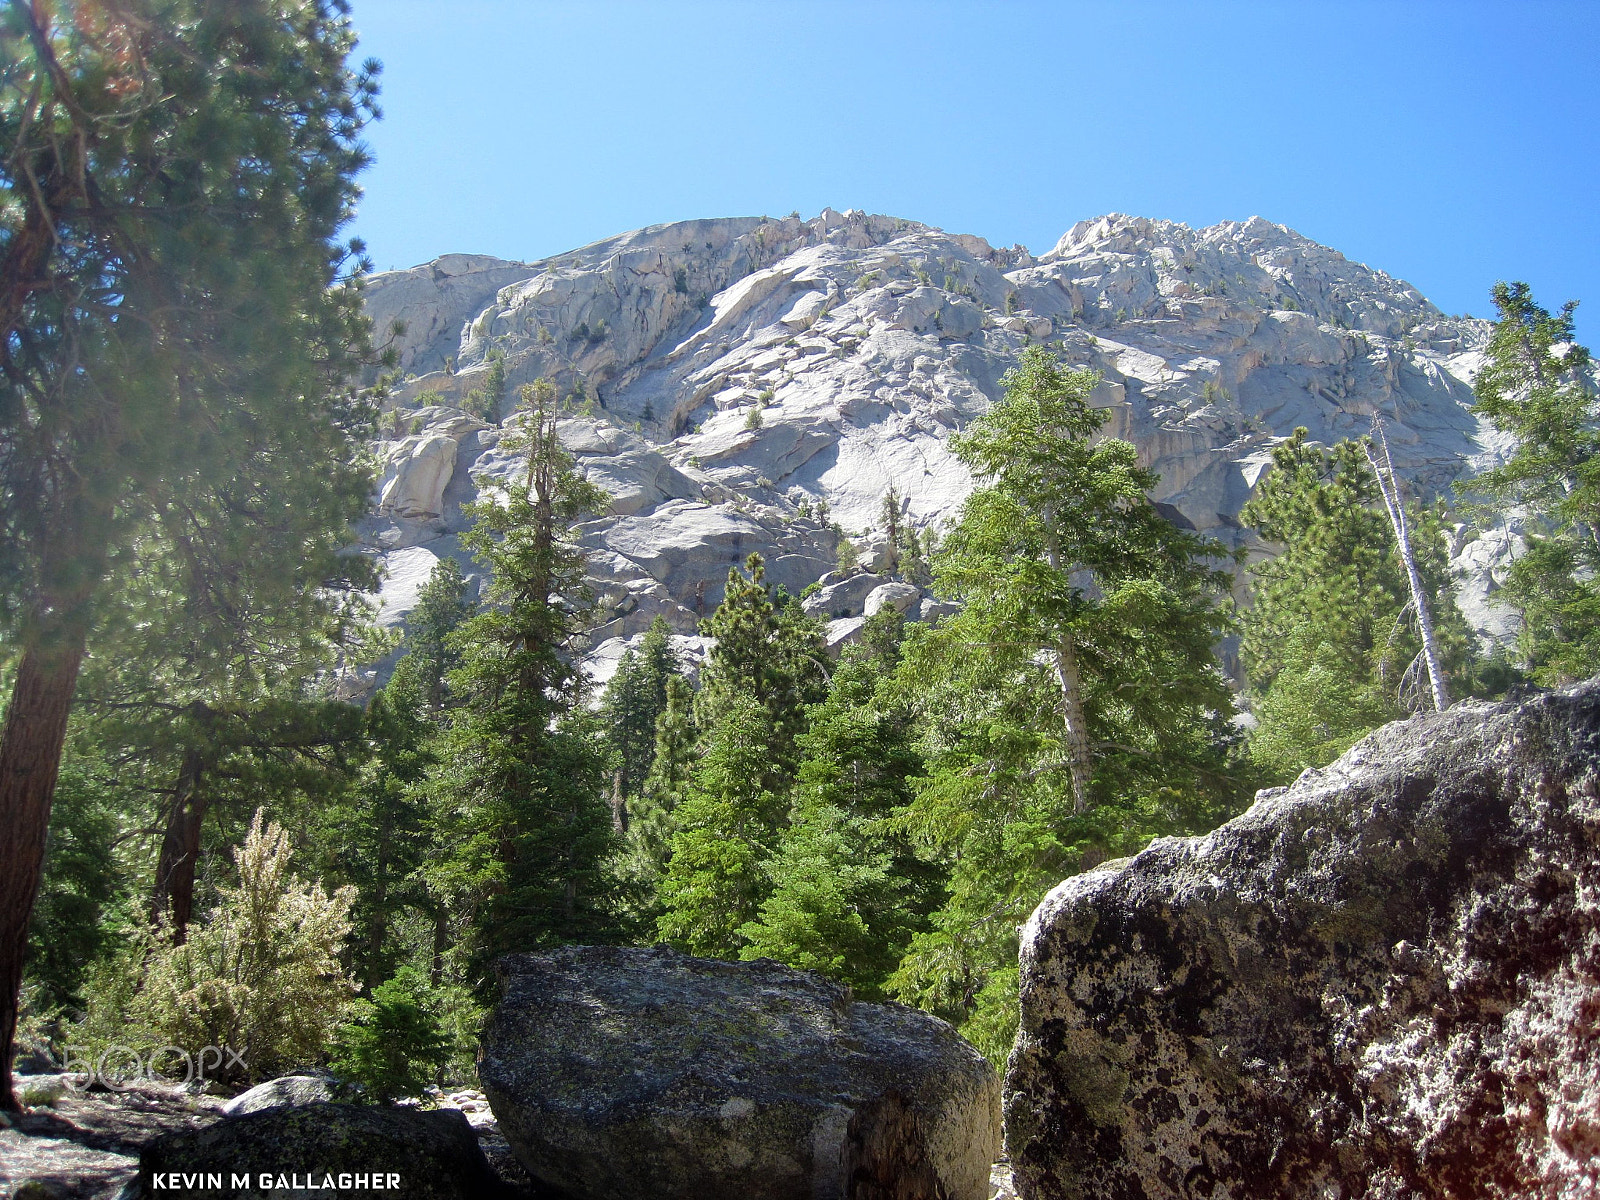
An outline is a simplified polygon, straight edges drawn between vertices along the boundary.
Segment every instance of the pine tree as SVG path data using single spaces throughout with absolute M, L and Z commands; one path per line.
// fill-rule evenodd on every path
M 358 76 L 345 67 L 355 36 L 338 8 L 318 5 L 286 17 L 265 0 L 133 0 L 93 9 L 11 3 L 0 17 L 0 59 L 11 67 L 0 90 L 0 184 L 9 200 L 0 223 L 0 629 L 15 664 L 0 746 L 0 1064 L 9 1063 L 24 950 L 72 698 L 104 579 L 140 532 L 152 530 L 222 592 L 190 595 L 199 607 L 243 593 L 262 603 L 296 595 L 307 571 L 331 565 L 325 580 L 364 566 L 335 560 L 371 489 L 355 443 L 371 411 L 342 390 L 370 347 L 354 276 L 365 265 L 335 240 L 358 195 L 353 180 L 367 159 L 358 133 L 373 107 L 372 63 Z M 8 1070 L 0 1070 L 0 1109 L 16 1108 Z M 208 615 L 225 626 L 225 603 Z
M 1600 669 L 1600 586 L 1594 573 L 1600 568 L 1600 444 L 1593 368 L 1588 350 L 1575 342 L 1572 301 L 1554 315 L 1536 304 L 1526 283 L 1497 283 L 1491 292 L 1499 317 L 1475 385 L 1476 411 L 1517 440 L 1511 460 L 1472 481 L 1503 509 L 1520 508 L 1534 519 L 1527 550 L 1513 564 L 1501 596 L 1523 616 L 1520 655 L 1535 680 L 1548 686 L 1586 677 Z
M 389 689 L 395 696 L 404 691 L 412 696 L 434 720 L 440 720 L 449 701 L 448 677 L 460 664 L 460 652 L 451 644 L 450 635 L 475 612 L 476 605 L 459 564 L 452 558 L 445 558 L 436 563 L 426 584 L 419 590 L 417 604 L 408 616 L 404 655 L 397 662 Z
M 651 767 L 638 796 L 631 801 L 627 834 L 628 872 L 652 903 L 671 852 L 671 840 L 677 829 L 676 811 L 685 797 L 694 758 L 697 737 L 692 715 L 693 693 L 686 679 L 680 673 L 667 676 L 666 706 L 657 720 Z
M 659 614 L 652 622 L 637 651 L 626 651 L 602 698 L 600 713 L 606 726 L 608 743 L 614 748 L 618 762 L 620 799 L 637 799 L 655 757 L 656 725 L 667 706 L 669 681 L 681 671 L 670 641 L 670 628 Z
M 770 750 L 774 734 L 768 710 L 750 695 L 733 695 L 704 737 L 704 752 L 691 773 L 684 801 L 673 813 L 677 827 L 658 897 L 663 911 L 658 921 L 659 938 L 696 955 L 736 958 L 746 941 L 740 929 L 755 917 L 769 885 L 761 866 L 774 850 L 783 801 L 763 784 L 771 775 Z
M 833 676 L 828 699 L 812 711 L 810 728 L 800 742 L 802 756 L 795 807 L 776 854 L 766 867 L 773 884 L 756 921 L 742 928 L 744 958 L 768 957 L 847 982 L 865 999 L 882 999 L 883 986 L 939 898 L 938 871 L 920 859 L 889 819 L 913 800 L 912 781 L 925 766 L 914 745 L 913 715 L 905 704 L 880 696 L 880 686 L 897 664 L 901 616 L 890 609 L 870 618 L 862 644 L 847 648 Z
M 788 598 L 777 604 L 765 580 L 764 564 L 757 553 L 747 559 L 748 577 L 731 567 L 724 600 L 710 619 L 702 623 L 702 633 L 717 640 L 702 674 L 702 684 L 695 706 L 695 720 L 701 730 L 713 729 L 739 698 L 751 698 L 763 708 L 770 733 L 769 758 L 763 769 L 763 786 L 778 795 L 787 792 L 796 762 L 796 740 L 805 728 L 806 707 L 826 696 L 826 652 L 818 623 L 805 615 L 798 602 Z
M 1410 617 L 1408 570 L 1400 558 L 1373 474 L 1358 443 L 1344 441 L 1327 450 L 1307 442 L 1307 430 L 1301 429 L 1273 450 L 1273 465 L 1240 515 L 1277 553 L 1253 566 L 1253 599 L 1242 615 L 1241 656 L 1250 682 L 1252 708 L 1257 724 L 1249 742 L 1252 760 L 1273 780 L 1287 781 L 1309 766 L 1323 766 L 1375 726 L 1402 715 L 1420 695 L 1417 659 L 1422 647 Z M 1450 595 L 1446 549 L 1439 514 L 1413 508 L 1411 518 L 1420 577 L 1438 629 L 1444 670 L 1465 683 L 1471 663 L 1472 639 Z
M 1042 348 L 1031 348 L 1004 379 L 1005 397 L 953 445 L 981 482 L 933 563 L 938 590 L 964 605 L 958 614 L 908 640 L 900 684 L 923 715 L 930 770 L 902 821 L 907 832 L 951 867 L 949 898 L 903 961 L 889 987 L 901 997 L 962 1021 L 999 1056 L 1015 1019 L 1015 997 L 1003 981 L 1014 969 L 1017 925 L 1055 881 L 1108 855 L 1138 848 L 1151 834 L 1207 828 L 1229 809 L 1237 790 L 1223 763 L 1232 699 L 1212 650 L 1226 623 L 1220 604 L 1227 585 L 1219 547 L 1165 521 L 1147 497 L 1157 478 L 1139 465 L 1133 445 L 1096 436 L 1106 416 L 1087 402 L 1098 377 L 1068 370 Z
M 583 677 L 570 652 L 573 639 L 585 630 L 592 602 L 572 525 L 581 514 L 605 510 L 606 494 L 580 476 L 557 438 L 554 389 L 544 382 L 522 389 L 524 411 L 518 431 L 501 443 L 525 455 L 526 476 L 495 488 L 468 509 L 475 523 L 462 540 L 489 573 L 484 609 L 450 635 L 463 664 L 448 680 L 459 701 L 443 743 L 441 774 L 436 786 L 450 856 L 430 869 L 436 887 L 471 907 L 473 971 L 482 980 L 488 959 L 498 953 L 582 940 L 605 940 L 615 933 L 615 881 L 606 867 L 614 841 L 604 794 L 606 757 L 597 722 L 582 705 Z

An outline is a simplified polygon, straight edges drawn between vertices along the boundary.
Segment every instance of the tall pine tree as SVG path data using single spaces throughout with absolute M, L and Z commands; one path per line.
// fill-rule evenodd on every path
M 448 682 L 459 700 L 443 742 L 437 793 L 451 854 L 429 871 L 437 887 L 469 907 L 473 971 L 480 982 L 492 955 L 567 942 L 605 940 L 615 935 L 615 881 L 607 865 L 615 843 L 604 795 L 606 758 L 597 723 L 583 708 L 583 677 L 571 654 L 573 639 L 585 630 L 592 600 L 572 526 L 581 514 L 605 511 L 607 495 L 580 476 L 558 439 L 554 389 L 545 381 L 522 389 L 523 412 L 517 430 L 501 444 L 524 455 L 525 475 L 511 483 L 493 486 L 468 510 L 475 523 L 462 539 L 489 573 L 484 609 L 450 635 L 463 660 Z

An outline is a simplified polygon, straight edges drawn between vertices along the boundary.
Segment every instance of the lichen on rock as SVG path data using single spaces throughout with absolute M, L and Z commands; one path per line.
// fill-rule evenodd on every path
M 999 1082 L 987 1061 L 941 1020 L 902 1006 L 855 1002 L 847 987 L 764 960 L 746 964 L 694 958 L 666 949 L 570 947 L 544 954 L 511 955 L 500 961 L 502 998 L 485 1032 L 479 1074 L 500 1127 L 531 1177 L 572 1197 L 619 1200 L 986 1200 L 990 1168 L 999 1148 Z
M 1600 680 L 1518 704 L 1467 704 L 1382 727 L 1329 767 L 1262 795 L 1248 812 L 1204 838 L 1159 840 L 1138 856 L 1063 882 L 1036 910 L 1022 937 L 1022 1025 L 1006 1079 L 1006 1132 L 1020 1194 L 1030 1200 L 1101 1196 L 1266 1200 L 1308 1197 L 1578 1197 L 1600 1190 Z

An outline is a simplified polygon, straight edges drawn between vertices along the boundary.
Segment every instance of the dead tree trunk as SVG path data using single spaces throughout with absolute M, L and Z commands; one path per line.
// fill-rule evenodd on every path
M 1423 655 L 1429 676 L 1432 698 L 1436 711 L 1444 711 L 1450 703 L 1438 652 L 1431 614 L 1412 546 L 1408 522 L 1393 469 L 1389 448 L 1381 419 L 1375 419 L 1373 425 L 1381 446 L 1382 461 L 1376 456 L 1369 441 L 1363 443 L 1363 449 L 1375 475 L 1393 527 L 1402 561 L 1405 567 L 1423 644 Z

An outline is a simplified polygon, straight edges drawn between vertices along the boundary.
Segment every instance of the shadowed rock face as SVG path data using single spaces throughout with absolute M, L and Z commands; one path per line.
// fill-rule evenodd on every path
M 460 1110 L 423 1111 L 327 1103 L 315 1103 L 263 1110 L 224 1121 L 204 1129 L 167 1135 L 146 1146 L 141 1154 L 138 1177 L 128 1193 L 135 1197 L 223 1195 L 242 1198 L 313 1194 L 331 1200 L 390 1194 L 429 1200 L 492 1200 L 507 1193 L 503 1184 L 492 1174 L 471 1126 Z M 250 1176 L 247 1188 L 231 1187 L 234 1174 Z M 206 1176 L 221 1174 L 222 1189 L 210 1189 Z M 180 1187 L 171 1183 L 173 1173 L 190 1181 Z M 370 1180 L 373 1172 L 386 1176 L 378 1185 Z
M 736 963 L 694 958 L 665 949 L 571 947 L 543 955 L 509 955 L 500 963 L 503 995 L 484 1037 L 479 1076 L 502 1131 L 531 1177 L 574 1197 L 624 1200 L 985 1200 L 991 1162 L 999 1149 L 999 1086 L 991 1065 L 943 1022 L 906 1007 L 853 1002 L 848 989 L 771 962 Z
M 1518 705 L 1466 705 L 1383 727 L 1322 772 L 1308 772 L 1291 788 L 1262 793 L 1250 811 L 1202 839 L 1161 839 L 1143 853 L 1061 884 L 1025 926 L 1022 944 L 1022 1028 L 1007 1071 L 1006 1130 L 1020 1194 L 1028 1199 L 1189 1197 L 1238 1200 L 1316 1197 L 1578 1197 L 1600 1190 L 1600 680 Z

